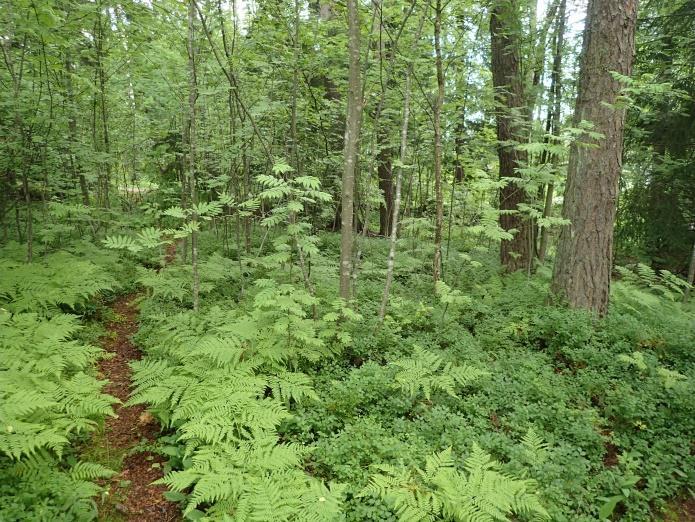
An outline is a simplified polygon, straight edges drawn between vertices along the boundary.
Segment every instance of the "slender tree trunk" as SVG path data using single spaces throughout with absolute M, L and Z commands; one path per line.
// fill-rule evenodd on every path
M 441 0 L 437 0 L 435 10 L 434 32 L 435 62 L 438 89 L 433 111 L 434 139 L 434 168 L 436 208 L 435 212 L 435 248 L 433 264 L 433 279 L 436 284 L 441 279 L 442 258 L 443 199 L 442 176 L 442 148 L 441 115 L 444 98 L 444 77 L 441 48 L 441 36 L 442 4 Z
M 608 309 L 613 253 L 613 235 L 622 162 L 623 134 L 625 110 L 615 106 L 622 84 L 612 75 L 614 71 L 625 76 L 631 75 L 634 50 L 634 40 L 638 0 L 589 0 L 575 116 L 575 124 L 585 120 L 593 123 L 593 130 L 604 135 L 601 139 L 581 138 L 582 143 L 576 142 L 571 146 L 563 216 L 572 223 L 561 230 L 551 289 L 556 297 L 567 302 L 571 307 L 587 309 L 600 316 L 605 315 Z
M 695 242 L 694 242 L 692 250 L 687 279 L 688 284 L 689 283 L 690 287 L 686 289 L 684 296 L 684 302 L 688 302 L 687 301 L 692 290 L 692 288 L 695 283 Z
M 403 166 L 406 160 L 407 143 L 410 108 L 410 97 L 411 67 L 409 66 L 406 73 L 404 92 L 403 117 L 401 131 L 400 154 L 400 165 L 398 165 L 396 175 L 395 193 L 391 223 L 390 242 L 390 247 L 388 256 L 386 280 L 381 305 L 379 311 L 379 323 L 383 322 L 388 304 L 390 289 L 392 284 L 398 235 L 399 216 L 401 201 L 401 194 L 403 171 Z
M 566 0 L 561 0 L 559 8 L 557 31 L 555 41 L 555 50 L 551 80 L 548 122 L 550 128 L 546 129 L 556 138 L 560 133 L 560 126 L 562 95 L 562 64 L 566 18 Z M 540 229 L 540 242 L 538 250 L 538 258 L 540 263 L 544 262 L 546 258 L 549 235 L 549 230 L 547 226 Z M 551 217 L 554 194 L 554 182 L 549 182 L 546 187 L 543 217 L 547 218 Z M 557 169 L 559 158 L 557 154 L 552 154 L 552 161 L 553 172 Z
M 69 50 L 65 59 L 65 84 L 68 109 L 68 128 L 70 164 L 73 176 L 78 177 L 83 204 L 89 207 L 90 201 L 88 187 L 82 168 L 75 149 L 78 143 L 76 111 L 72 78 L 73 70 L 73 64 Z
M 26 233 L 27 255 L 26 259 L 28 264 L 33 261 L 33 217 L 31 197 L 27 167 L 24 165 L 22 180 L 26 209 Z
M 377 169 L 378 173 L 379 187 L 384 196 L 384 202 L 380 206 L 380 222 L 379 235 L 386 236 L 389 234 L 390 226 L 390 221 L 393 211 L 394 200 L 392 167 L 391 156 L 392 152 L 386 141 L 386 132 L 380 132 L 380 137 L 377 142 L 377 145 L 380 149 L 377 160 L 378 164 Z
M 353 223 L 355 176 L 356 165 L 359 151 L 359 140 L 362 108 L 360 70 L 360 25 L 357 0 L 347 0 L 348 16 L 348 50 L 349 60 L 347 114 L 344 143 L 344 168 L 342 180 L 341 215 L 340 287 L 340 297 L 349 301 L 351 292 L 352 252 L 354 236 Z
M 189 94 L 188 137 L 189 150 L 188 155 L 188 181 L 191 205 L 193 209 L 197 203 L 196 170 L 196 103 L 198 94 L 197 89 L 197 83 L 195 47 L 195 21 L 196 9 L 193 0 L 189 0 L 188 9 L 188 40 Z M 190 219 L 194 229 L 191 235 L 191 263 L 193 275 L 192 287 L 193 309 L 196 313 L 199 309 L 199 298 L 200 284 L 198 270 L 198 239 L 196 230 L 198 214 L 193 210 Z
M 516 149 L 514 144 L 526 142 L 526 136 L 523 128 L 526 114 L 524 87 L 520 61 L 520 24 L 517 0 L 496 0 L 492 10 L 490 20 L 493 85 L 495 89 L 497 102 L 501 107 L 497 112 L 497 126 L 499 169 L 499 175 L 502 180 L 518 177 L 515 169 L 526 164 L 526 154 Z M 507 231 L 516 230 L 513 239 L 502 241 L 500 247 L 500 260 L 506 271 L 510 272 L 529 268 L 532 255 L 530 245 L 532 235 L 530 222 L 518 213 L 518 205 L 527 201 L 525 190 L 509 180 L 501 190 L 499 203 L 501 228 Z
M 110 143 L 108 119 L 108 115 L 106 103 L 106 79 L 104 67 L 104 53 L 103 49 L 104 43 L 104 25 L 108 26 L 109 20 L 105 25 L 102 21 L 102 6 L 99 2 L 97 5 L 97 24 L 96 39 L 95 43 L 96 47 L 96 59 L 99 101 L 102 131 L 102 151 L 106 154 L 105 167 L 105 173 L 102 179 L 103 201 L 104 207 L 109 208 L 110 202 L 111 160 L 109 156 L 110 152 Z
M 536 0 L 534 0 L 532 16 L 534 19 L 532 24 L 532 37 L 531 42 L 533 46 L 533 50 L 530 57 L 532 61 L 532 67 L 530 71 L 530 78 L 527 97 L 528 117 L 530 122 L 533 117 L 533 113 L 535 109 L 540 92 L 542 88 L 541 81 L 543 77 L 545 68 L 545 57 L 547 37 L 551 26 L 558 12 L 559 5 L 562 0 L 553 0 L 553 3 L 548 6 L 545 19 L 539 30 L 537 19 L 537 5 Z

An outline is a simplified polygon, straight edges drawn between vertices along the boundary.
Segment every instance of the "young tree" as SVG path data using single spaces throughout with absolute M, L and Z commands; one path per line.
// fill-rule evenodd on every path
M 195 27 L 196 9 L 194 0 L 190 0 L 188 7 L 188 37 L 187 41 L 188 49 L 189 84 L 189 102 L 188 127 L 187 131 L 189 148 L 188 153 L 189 169 L 187 179 L 191 205 L 195 208 L 197 204 L 196 169 L 196 103 L 198 94 L 195 47 Z M 191 262 L 193 274 L 192 288 L 193 308 L 197 313 L 199 306 L 199 299 L 200 283 L 198 271 L 197 216 L 195 210 L 191 215 L 192 232 L 191 237 Z
M 437 82 L 437 94 L 433 110 L 434 142 L 434 181 L 436 213 L 435 218 L 435 247 L 433 267 L 433 277 L 435 284 L 441 279 L 442 261 L 442 238 L 443 216 L 442 169 L 442 139 L 441 116 L 444 99 L 444 71 L 442 61 L 441 44 L 442 6 L 441 0 L 437 0 L 435 10 L 434 32 L 435 62 Z
M 400 154 L 400 162 L 397 168 L 395 194 L 391 224 L 390 239 L 390 247 L 388 256 L 386 280 L 379 312 L 379 321 L 383 322 L 387 308 L 390 290 L 392 284 L 398 235 L 399 216 L 401 200 L 403 169 L 406 159 L 409 120 L 410 114 L 410 101 L 411 67 L 409 66 L 406 73 L 404 92 L 403 115 L 401 131 Z
M 554 53 L 549 94 L 548 113 L 546 123 L 546 133 L 558 138 L 560 132 L 560 127 L 562 96 L 562 70 L 564 39 L 566 20 L 566 0 L 561 0 L 559 10 L 557 29 L 554 41 Z M 544 219 L 550 217 L 552 213 L 554 194 L 554 182 L 549 182 L 546 187 L 543 214 Z M 549 235 L 548 227 L 543 227 L 540 232 L 540 240 L 538 250 L 538 258 L 540 263 L 544 262 L 546 257 Z M 558 154 L 552 154 L 551 163 L 556 168 L 559 161 Z M 544 161 L 548 160 L 548 154 L 544 154 Z
M 588 120 L 601 138 L 586 137 L 571 146 L 563 216 L 572 223 L 561 230 L 552 283 L 552 293 L 573 307 L 587 309 L 601 316 L 607 312 L 610 286 L 613 250 L 613 234 L 619 181 L 622 165 L 623 131 L 626 110 L 616 105 L 621 91 L 621 82 L 613 73 L 627 76 L 631 74 L 634 50 L 634 38 L 637 14 L 637 0 L 589 0 L 575 115 L 575 125 Z
M 499 178 L 508 182 L 500 191 L 499 207 L 500 213 L 500 226 L 506 231 L 516 231 L 512 240 L 502 240 L 500 248 L 500 260 L 506 271 L 511 272 L 522 269 L 528 268 L 532 254 L 530 246 L 531 228 L 530 222 L 518 213 L 518 205 L 526 201 L 525 190 L 508 179 L 517 177 L 516 169 L 526 163 L 526 154 L 514 146 L 525 141 L 524 122 L 527 116 L 523 73 L 521 68 L 520 49 L 520 14 L 517 0 L 495 0 L 491 13 L 490 22 L 493 86 L 496 92 L 499 171 Z
M 352 271 L 353 225 L 355 174 L 358 152 L 362 110 L 360 68 L 360 24 L 357 0 L 347 0 L 348 14 L 348 53 L 349 63 L 348 82 L 347 115 L 344 142 L 344 168 L 342 180 L 341 215 L 340 287 L 340 296 L 344 299 L 350 299 L 350 286 Z
M 690 295 L 692 287 L 695 283 L 695 242 L 693 245 L 690 259 L 687 280 L 690 286 L 686 290 L 684 297 L 684 301 L 687 301 Z

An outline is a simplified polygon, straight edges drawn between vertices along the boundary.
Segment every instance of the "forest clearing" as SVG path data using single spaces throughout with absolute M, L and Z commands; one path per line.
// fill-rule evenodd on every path
M 175 521 L 298 522 L 695 521 L 695 0 L 310 0 L 5 0 L 0 9 L 0 522 L 171 522 Z

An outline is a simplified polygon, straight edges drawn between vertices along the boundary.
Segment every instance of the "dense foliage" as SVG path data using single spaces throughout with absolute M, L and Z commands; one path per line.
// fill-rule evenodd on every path
M 118 482 L 125 453 L 109 457 L 105 425 L 119 400 L 103 392 L 111 376 L 97 369 L 118 320 L 108 308 L 120 293 L 133 299 L 139 315 L 129 331 L 143 358 L 130 354 L 128 407 L 147 408 L 142 421 L 155 435 L 134 442 L 163 457 L 158 483 L 186 520 L 250 522 L 531 521 L 584 522 L 674 520 L 695 500 L 695 305 L 692 294 L 695 275 L 695 71 L 695 1 L 628 0 L 303 1 L 137 0 L 8 0 L 0 15 L 0 521 L 134 520 L 139 514 L 104 509 L 109 479 Z
M 102 354 L 101 349 L 74 338 L 80 326 L 76 312 L 84 312 L 89 300 L 101 291 L 110 289 L 116 285 L 106 269 L 68 253 L 59 253 L 45 256 L 40 263 L 28 265 L 16 260 L 18 249 L 7 246 L 3 251 L 2 271 L 3 277 L 0 289 L 0 346 L 3 355 L 0 364 L 0 478 L 0 515 L 3 520 L 83 520 L 97 515 L 93 499 L 102 489 L 92 481 L 115 473 L 99 464 L 80 460 L 71 445 L 80 441 L 112 412 L 111 404 L 118 401 L 100 391 L 105 382 L 94 377 L 93 364 Z

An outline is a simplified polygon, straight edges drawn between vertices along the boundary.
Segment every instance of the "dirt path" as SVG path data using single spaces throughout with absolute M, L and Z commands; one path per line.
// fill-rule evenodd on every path
M 167 501 L 163 498 L 164 486 L 152 486 L 152 482 L 162 477 L 162 467 L 165 459 L 159 455 L 146 451 L 146 447 L 157 439 L 160 429 L 158 423 L 142 406 L 125 407 L 115 405 L 116 417 L 108 418 L 102 433 L 98 434 L 93 442 L 95 448 L 105 453 L 104 457 L 112 463 L 112 469 L 120 469 L 119 473 L 108 481 L 109 495 L 99 504 L 99 521 L 162 522 L 180 520 L 181 516 L 176 504 Z M 120 297 L 111 307 L 116 317 L 106 325 L 107 335 L 101 339 L 101 346 L 115 356 L 100 362 L 99 369 L 102 376 L 110 381 L 104 388 L 105 392 L 118 398 L 124 403 L 128 400 L 131 390 L 131 372 L 129 361 L 141 359 L 141 353 L 133 344 L 130 338 L 138 329 L 137 318 L 138 312 L 133 302 L 137 294 Z

